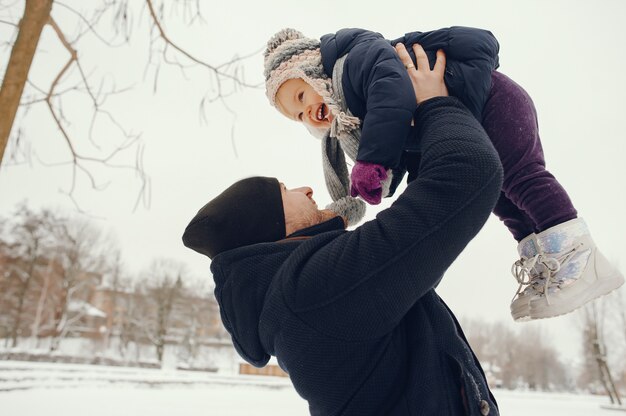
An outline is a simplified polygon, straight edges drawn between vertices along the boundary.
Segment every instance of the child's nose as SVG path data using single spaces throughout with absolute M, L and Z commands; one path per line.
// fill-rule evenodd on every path
M 312 105 L 308 105 L 306 109 L 306 113 L 305 113 L 308 118 L 313 121 L 317 121 L 316 114 L 315 104 L 310 104 Z

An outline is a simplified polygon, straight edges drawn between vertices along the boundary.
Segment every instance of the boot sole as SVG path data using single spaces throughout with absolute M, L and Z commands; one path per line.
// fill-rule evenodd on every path
M 522 322 L 531 320 L 530 315 L 530 307 L 529 302 L 524 305 L 519 307 L 511 307 L 510 309 L 512 317 L 515 322 Z
M 591 301 L 606 295 L 621 287 L 624 283 L 624 278 L 621 274 L 617 274 L 608 278 L 602 279 L 601 283 L 594 287 L 589 292 L 585 292 L 583 297 L 576 299 L 571 299 L 565 304 L 560 304 L 542 305 L 533 309 L 531 301 L 530 310 L 530 319 L 544 319 L 559 316 L 561 316 L 574 311 Z

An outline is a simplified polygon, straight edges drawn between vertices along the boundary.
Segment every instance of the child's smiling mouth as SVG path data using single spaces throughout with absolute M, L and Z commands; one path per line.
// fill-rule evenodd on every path
M 324 103 L 322 103 L 317 110 L 316 115 L 316 120 L 319 122 L 325 122 L 323 121 L 329 122 L 329 113 L 327 105 Z

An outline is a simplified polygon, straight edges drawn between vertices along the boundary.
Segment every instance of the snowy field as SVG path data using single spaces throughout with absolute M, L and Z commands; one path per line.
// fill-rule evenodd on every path
M 227 376 L 215 374 L 76 365 L 10 362 L 0 362 L 0 416 L 9 416 L 185 416 L 279 416 L 308 415 L 306 403 L 298 396 L 285 379 L 253 376 Z M 600 409 L 600 405 L 608 403 L 607 398 L 582 395 L 502 391 L 498 389 L 495 393 L 503 416 L 583 416 L 620 415 L 626 413 Z

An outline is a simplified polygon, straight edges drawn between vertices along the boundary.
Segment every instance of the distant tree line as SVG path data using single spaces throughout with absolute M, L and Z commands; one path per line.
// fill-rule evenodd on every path
M 0 219 L 0 347 L 7 349 L 24 347 L 57 351 L 65 340 L 72 338 L 85 338 L 93 340 L 94 350 L 116 349 L 120 357 L 127 361 L 140 360 L 141 347 L 152 346 L 157 361 L 162 362 L 166 345 L 176 346 L 184 361 L 193 361 L 200 346 L 227 337 L 221 323 L 217 306 L 208 284 L 193 283 L 182 263 L 158 259 L 137 276 L 130 275 L 124 268 L 122 256 L 113 239 L 89 221 L 82 220 L 48 210 L 34 211 L 22 204 L 9 219 Z
M 92 340 L 93 349 L 87 354 L 112 353 L 126 363 L 140 362 L 145 348 L 161 364 L 168 346 L 175 347 L 178 361 L 191 364 L 197 359 L 202 347 L 228 344 L 229 338 L 221 323 L 218 307 L 212 294 L 208 276 L 201 285 L 192 280 L 183 264 L 168 260 L 156 260 L 137 276 L 128 273 L 115 240 L 89 221 L 45 209 L 36 211 L 21 204 L 9 218 L 0 218 L 0 350 L 36 349 L 55 354 L 68 339 Z M 464 320 L 464 331 L 482 364 L 492 386 L 511 389 L 522 388 L 547 391 L 582 390 L 610 395 L 612 401 L 618 401 L 626 386 L 626 306 L 623 293 L 619 291 L 587 305 L 563 323 L 581 335 L 580 358 L 576 363 L 565 362 L 560 351 L 556 350 L 549 335 L 536 324 L 520 324 L 515 329 L 500 322 L 492 323 L 479 320 Z
M 479 320 L 467 320 L 462 323 L 465 333 L 487 374 L 491 385 L 508 389 L 525 388 L 536 390 L 571 390 L 573 386 L 573 377 L 559 353 L 551 344 L 549 340 L 537 326 L 523 326 L 517 331 L 501 322 L 489 323 Z
M 569 320 L 562 319 L 563 324 L 568 326 L 570 331 L 579 333 L 581 342 L 579 347 L 580 355 L 574 362 L 566 362 L 562 353 L 554 347 L 550 334 L 539 325 L 522 323 L 515 329 L 500 322 L 487 322 L 480 320 L 464 320 L 462 324 L 464 331 L 484 368 L 491 385 L 510 389 L 523 388 L 546 391 L 571 391 L 578 390 L 607 395 L 613 403 L 621 402 L 626 390 L 626 307 L 622 290 L 610 295 L 592 302 L 571 315 Z

